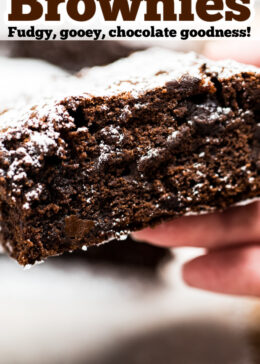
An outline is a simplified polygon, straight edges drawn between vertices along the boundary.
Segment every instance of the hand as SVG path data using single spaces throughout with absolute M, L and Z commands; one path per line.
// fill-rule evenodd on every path
M 148 228 L 133 234 L 134 238 L 157 245 L 172 247 L 190 246 L 195 247 L 202 247 L 207 249 L 207 253 L 185 264 L 183 268 L 183 277 L 186 283 L 195 287 L 223 293 L 246 295 L 260 296 L 260 245 L 257 244 L 260 242 L 260 203 L 256 203 L 246 206 L 232 208 L 222 213 L 211 214 L 198 216 L 183 217 L 160 225 L 155 228 Z
M 260 201 L 247 206 L 232 208 L 222 213 L 180 218 L 160 225 L 155 228 L 149 228 L 133 234 L 134 238 L 149 242 L 153 244 L 171 247 L 189 246 L 206 248 L 206 254 L 186 263 L 183 268 L 183 277 L 186 283 L 191 286 L 212 291 L 230 294 L 256 296 L 260 297 Z M 239 61 L 260 66 L 260 50 L 256 41 L 245 41 L 239 47 L 236 42 L 219 42 L 209 43 L 204 52 L 208 57 L 217 59 L 224 58 L 235 58 Z

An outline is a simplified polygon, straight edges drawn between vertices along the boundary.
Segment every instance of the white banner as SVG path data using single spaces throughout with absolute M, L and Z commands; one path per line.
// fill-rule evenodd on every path
M 246 0 L 107 0 L 1 0 L 0 11 L 2 19 L 0 24 L 0 39 L 11 40 L 71 40 L 75 39 L 88 40 L 107 40 L 116 39 L 120 40 L 133 39 L 137 40 L 151 39 L 155 40 L 176 39 L 186 40 L 216 38 L 233 38 L 246 39 L 259 37 L 256 25 L 253 22 L 255 15 L 255 1 Z

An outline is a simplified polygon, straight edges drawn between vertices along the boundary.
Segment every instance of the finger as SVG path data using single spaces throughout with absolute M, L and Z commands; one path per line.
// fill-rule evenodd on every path
M 216 292 L 228 294 L 255 296 L 260 297 L 260 246 L 246 246 L 220 250 L 211 252 L 203 256 L 201 256 L 185 264 L 183 268 L 183 278 L 187 284 L 193 287 Z
M 172 221 L 161 224 L 154 228 L 148 228 L 132 234 L 135 239 L 144 241 L 163 246 L 190 246 L 212 248 L 225 245 L 242 243 L 247 242 L 260 242 L 260 202 L 245 206 L 232 208 L 222 213 L 211 214 L 199 216 L 182 217 Z
M 239 62 L 251 64 L 258 66 L 260 65 L 260 49 L 257 41 L 251 40 L 247 40 L 247 42 L 239 42 L 241 43 L 231 41 L 227 41 L 209 42 L 205 47 L 204 53 L 207 57 L 215 60 L 226 59 L 233 59 Z M 241 53 L 241 46 L 243 50 Z

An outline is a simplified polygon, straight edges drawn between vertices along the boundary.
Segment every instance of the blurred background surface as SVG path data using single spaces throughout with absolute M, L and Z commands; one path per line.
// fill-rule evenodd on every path
M 136 261 L 132 264 L 118 264 L 110 258 L 95 259 L 88 256 L 88 251 L 50 259 L 45 263 L 25 271 L 13 261 L 3 255 L 0 260 L 0 280 L 1 284 L 0 303 L 0 363 L 37 363 L 144 364 L 172 363 L 189 364 L 236 364 L 257 363 L 254 359 L 257 353 L 256 339 L 258 331 L 251 330 L 252 315 L 258 304 L 257 301 L 214 294 L 193 290 L 183 285 L 180 276 L 180 264 L 198 252 L 190 249 L 181 249 L 172 258 L 166 257 L 154 268 L 140 265 Z M 122 245 L 130 243 L 116 242 L 118 255 Z

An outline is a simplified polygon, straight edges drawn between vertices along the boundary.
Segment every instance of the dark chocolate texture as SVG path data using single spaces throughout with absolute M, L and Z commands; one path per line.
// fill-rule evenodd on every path
M 49 101 L 30 110 L 13 124 L 14 116 L 7 113 L 2 116 L 2 131 L 0 135 L 0 156 L 1 222 L 5 248 L 19 263 L 24 265 L 85 246 L 96 245 L 115 238 L 122 239 L 130 232 L 179 216 L 222 210 L 232 205 L 242 203 L 246 200 L 260 197 L 260 151 L 259 128 L 260 75 L 258 69 L 228 62 L 216 64 L 194 55 L 179 55 L 170 51 L 149 50 L 102 69 L 97 68 L 89 73 L 82 72 L 82 79 L 86 85 L 85 91 L 56 101 Z M 114 81 L 109 80 L 115 72 Z

